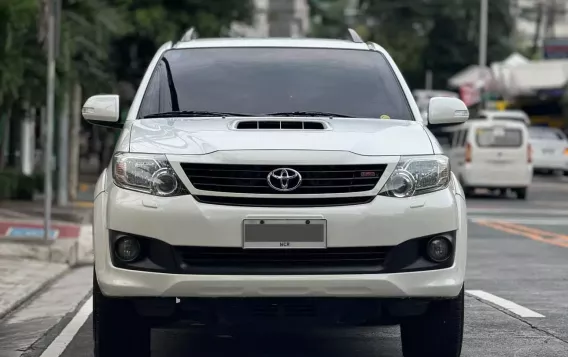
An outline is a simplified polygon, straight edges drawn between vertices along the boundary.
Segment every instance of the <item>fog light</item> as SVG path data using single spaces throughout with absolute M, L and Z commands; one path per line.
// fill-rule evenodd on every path
M 439 263 L 446 261 L 450 257 L 451 253 L 451 242 L 447 238 L 443 237 L 434 237 L 428 242 L 427 249 L 427 253 L 429 258 L 433 261 Z
M 116 242 L 115 247 L 116 254 L 119 259 L 125 262 L 131 262 L 135 260 L 139 257 L 141 252 L 141 248 L 139 243 L 137 239 L 132 237 L 122 237 Z

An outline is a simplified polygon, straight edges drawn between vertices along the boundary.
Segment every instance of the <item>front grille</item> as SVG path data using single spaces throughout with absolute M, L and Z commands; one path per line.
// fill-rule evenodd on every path
M 194 187 L 199 190 L 221 192 L 257 194 L 324 194 L 362 192 L 373 190 L 386 168 L 387 164 L 369 165 L 293 165 L 289 166 L 263 165 L 241 165 L 180 163 L 182 168 Z M 296 170 L 300 173 L 302 180 L 300 186 L 291 191 L 283 192 L 274 189 L 268 184 L 267 177 L 273 170 L 286 167 Z
M 210 204 L 233 206 L 264 207 L 329 207 L 354 205 L 370 203 L 375 197 L 371 196 L 341 197 L 311 198 L 268 198 L 246 197 L 205 196 L 198 195 L 193 197 L 199 202 Z
M 294 274 L 366 274 L 379 273 L 383 268 L 383 264 L 391 247 L 359 247 L 316 249 L 252 249 L 205 247 L 174 247 L 182 272 L 190 274 L 224 274 L 247 275 Z

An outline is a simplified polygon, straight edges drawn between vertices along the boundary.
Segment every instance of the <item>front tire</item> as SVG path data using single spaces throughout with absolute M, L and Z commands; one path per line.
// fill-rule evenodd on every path
M 520 188 L 515 190 L 516 192 L 517 198 L 522 200 L 526 200 L 527 198 L 527 193 L 528 189 L 526 187 L 524 188 Z
M 414 317 L 401 323 L 401 332 L 402 348 L 404 357 L 420 357 L 425 356 L 448 357 L 459 357 L 461 353 L 463 337 L 464 319 L 464 287 L 456 298 L 445 300 L 433 301 L 428 308 L 427 312 L 420 316 Z
M 145 357 L 150 357 L 150 324 L 137 314 L 134 304 L 128 299 L 111 298 L 103 295 L 97 281 L 96 276 L 94 276 L 93 287 L 93 324 L 94 346 L 94 357 L 124 357 L 128 356 Z

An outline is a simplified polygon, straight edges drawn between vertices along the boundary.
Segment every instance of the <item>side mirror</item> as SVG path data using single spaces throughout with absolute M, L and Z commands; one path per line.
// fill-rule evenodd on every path
M 428 109 L 428 124 L 434 125 L 455 124 L 460 124 L 466 122 L 469 117 L 469 112 L 467 107 L 464 102 L 459 99 L 450 97 L 434 97 L 430 99 Z
M 82 115 L 85 120 L 92 124 L 102 126 L 114 128 L 120 128 L 124 125 L 118 122 L 120 117 L 119 106 L 119 95 L 96 95 L 87 99 L 82 108 Z

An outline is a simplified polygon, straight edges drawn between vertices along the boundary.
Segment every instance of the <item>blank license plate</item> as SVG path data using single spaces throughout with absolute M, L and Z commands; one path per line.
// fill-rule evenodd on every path
M 243 248 L 281 248 L 285 249 L 290 248 L 326 248 L 326 219 L 247 219 L 243 221 Z

